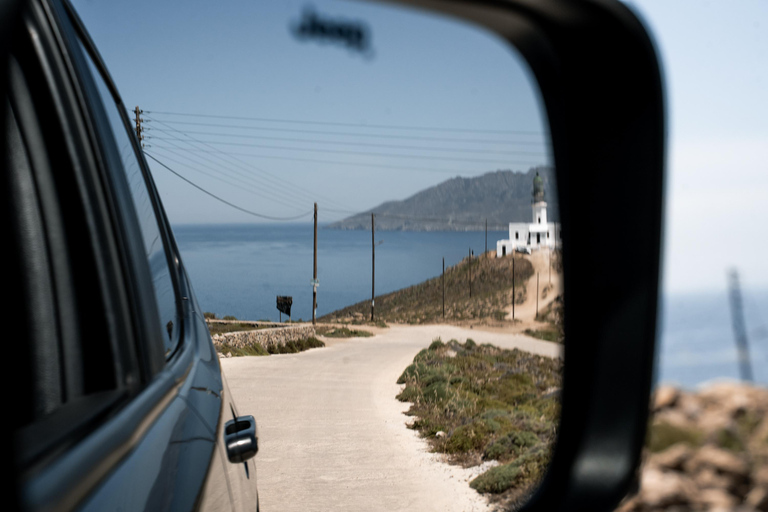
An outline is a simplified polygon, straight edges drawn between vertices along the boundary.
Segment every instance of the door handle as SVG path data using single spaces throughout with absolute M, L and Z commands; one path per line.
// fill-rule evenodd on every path
M 253 416 L 240 416 L 226 423 L 224 429 L 224 437 L 228 458 L 231 463 L 239 463 L 244 462 L 256 455 L 258 451 L 258 438 L 256 434 L 256 423 Z

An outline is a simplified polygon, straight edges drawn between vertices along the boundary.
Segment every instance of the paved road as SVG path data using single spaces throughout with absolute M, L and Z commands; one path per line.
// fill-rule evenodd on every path
M 477 473 L 440 462 L 439 455 L 427 453 L 427 444 L 404 425 L 407 419 L 402 413 L 408 406 L 394 399 L 400 388 L 395 381 L 418 351 L 440 335 L 444 341 L 455 338 L 463 342 L 468 336 L 480 343 L 491 343 L 508 348 L 518 348 L 553 357 L 560 354 L 560 346 L 522 336 L 482 332 L 451 326 L 394 326 L 376 337 L 351 340 L 297 354 L 221 359 L 222 366 L 241 414 L 254 414 L 259 425 L 260 449 L 256 459 L 261 509 L 267 511 L 483 511 L 488 509 L 486 501 L 467 485 L 467 480 Z

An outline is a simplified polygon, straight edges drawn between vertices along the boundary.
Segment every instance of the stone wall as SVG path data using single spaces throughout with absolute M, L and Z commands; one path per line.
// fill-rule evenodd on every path
M 315 336 L 315 327 L 311 324 L 300 324 L 284 325 L 276 324 L 280 327 L 261 328 L 251 331 L 244 331 L 221 334 L 212 336 L 214 345 L 218 348 L 224 343 L 232 347 L 238 348 L 259 345 L 268 350 L 271 345 L 284 345 L 291 341 L 297 341 Z

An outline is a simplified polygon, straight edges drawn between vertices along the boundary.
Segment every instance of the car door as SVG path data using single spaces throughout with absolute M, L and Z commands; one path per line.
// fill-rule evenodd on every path
M 119 97 L 85 32 L 62 3 L 45 1 L 26 4 L 14 29 L 9 71 L 5 143 L 7 172 L 3 173 L 4 213 L 11 241 L 10 289 L 20 295 L 12 311 L 24 325 L 26 337 L 19 358 L 25 380 L 20 387 L 24 407 L 12 424 L 22 507 L 30 509 L 150 509 L 154 510 L 231 509 L 231 497 L 219 441 L 223 401 L 220 369 L 204 323 L 192 306 L 194 300 L 158 199 Z

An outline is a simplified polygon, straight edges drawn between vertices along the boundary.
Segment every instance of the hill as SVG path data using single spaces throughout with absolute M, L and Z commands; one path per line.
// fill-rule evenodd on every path
M 473 257 L 471 261 L 472 283 L 472 297 L 469 296 L 469 258 L 465 259 L 454 266 L 445 269 L 445 319 L 456 321 L 485 318 L 503 319 L 506 315 L 504 308 L 512 303 L 512 257 L 496 258 L 493 251 L 479 257 Z M 442 321 L 442 277 L 438 276 L 422 283 L 375 298 L 375 320 L 385 322 L 418 324 Z M 333 312 L 317 319 L 321 322 L 362 323 L 370 319 L 370 299 Z M 523 303 L 526 295 L 525 283 L 533 274 L 533 266 L 526 257 L 516 256 L 514 274 L 517 298 L 516 304 Z
M 463 231 L 484 230 L 486 218 L 490 229 L 506 229 L 509 222 L 531 222 L 531 201 L 534 177 L 537 171 L 544 180 L 546 198 L 552 199 L 548 205 L 548 216 L 550 221 L 559 221 L 555 197 L 554 168 L 546 166 L 532 168 L 525 172 L 515 172 L 508 170 L 501 170 L 470 178 L 456 177 L 419 192 L 409 198 L 399 201 L 388 201 L 374 208 L 329 225 L 330 229 L 371 230 L 371 213 L 376 214 L 376 229 L 391 231 L 403 230 L 412 231 Z

